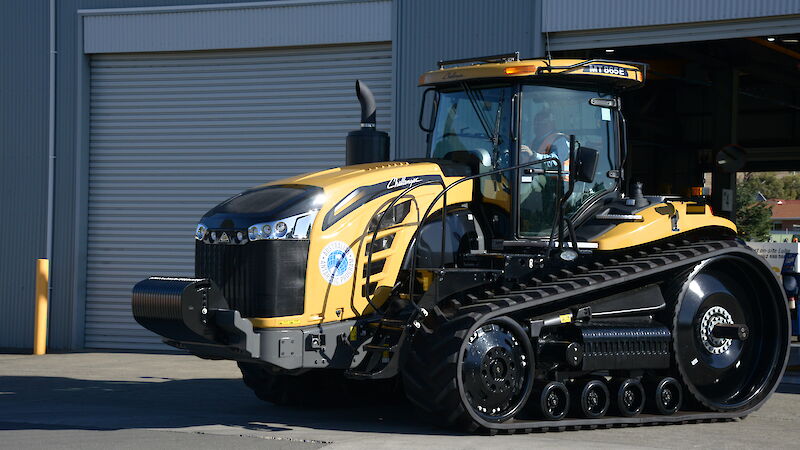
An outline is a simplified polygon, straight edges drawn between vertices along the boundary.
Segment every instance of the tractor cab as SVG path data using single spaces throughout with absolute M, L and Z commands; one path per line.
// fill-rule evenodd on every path
M 420 126 L 428 135 L 428 156 L 433 159 L 461 162 L 469 165 L 476 174 L 510 170 L 478 178 L 477 183 L 495 237 L 529 239 L 550 238 L 560 205 L 566 218 L 574 218 L 591 205 L 619 190 L 624 144 L 623 120 L 620 113 L 618 93 L 639 86 L 644 80 L 645 66 L 601 60 L 520 60 L 513 54 L 484 58 L 440 62 L 438 70 L 425 73 L 419 82 L 426 87 L 421 118 L 427 115 L 431 120 L 420 120 Z M 579 154 L 585 157 L 593 150 L 598 157 L 590 176 L 570 182 L 570 165 Z

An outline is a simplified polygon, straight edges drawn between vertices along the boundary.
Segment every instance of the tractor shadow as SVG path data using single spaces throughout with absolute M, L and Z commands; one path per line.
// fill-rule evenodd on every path
M 231 426 L 266 434 L 289 431 L 299 428 L 356 432 L 431 435 L 449 435 L 456 434 L 424 423 L 410 404 L 398 396 L 388 399 L 361 394 L 360 399 L 344 402 L 337 400 L 312 407 L 283 407 L 261 401 L 238 379 L 156 379 L 152 377 L 141 377 L 141 381 L 112 381 L 33 376 L 0 376 L 0 430 L 75 429 L 99 430 L 142 429 L 177 429 L 210 426 Z

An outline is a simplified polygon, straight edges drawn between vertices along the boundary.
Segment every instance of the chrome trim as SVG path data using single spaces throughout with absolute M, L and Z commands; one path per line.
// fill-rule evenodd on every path
M 630 214 L 599 214 L 594 217 L 600 220 L 616 220 L 637 221 L 642 221 L 644 220 L 642 215 Z
M 253 224 L 248 227 L 248 236 L 251 241 L 274 239 L 283 239 L 298 240 L 307 239 L 310 233 L 311 228 L 319 210 L 312 210 L 297 215 L 272 221 Z M 275 225 L 280 222 L 285 222 L 287 229 L 283 235 L 278 235 L 275 229 Z M 249 232 L 254 226 L 258 231 L 255 238 Z M 271 232 L 267 235 L 263 232 L 263 228 L 268 225 Z

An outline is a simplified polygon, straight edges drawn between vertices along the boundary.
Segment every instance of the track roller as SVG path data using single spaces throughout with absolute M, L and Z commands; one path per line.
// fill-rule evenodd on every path
M 648 411 L 663 415 L 670 415 L 674 414 L 680 409 L 682 402 L 682 390 L 680 384 L 675 378 L 670 377 L 660 378 L 644 379 L 644 384 L 647 394 L 647 399 L 646 403 Z
M 610 391 L 614 397 L 614 410 L 619 415 L 627 417 L 632 417 L 641 413 L 644 407 L 645 401 L 645 391 L 640 381 L 634 378 L 628 378 L 626 379 L 616 379 L 612 380 Z
M 607 412 L 610 406 L 611 398 L 610 392 L 603 379 L 591 379 L 577 380 L 571 386 L 571 392 L 572 402 L 571 409 L 573 413 L 579 417 L 588 418 L 598 418 L 604 416 Z
M 531 396 L 531 402 L 536 401 L 536 413 L 542 418 L 546 420 L 561 420 L 566 416 L 569 410 L 570 400 L 570 394 L 564 383 L 554 381 L 543 384 L 537 384 Z

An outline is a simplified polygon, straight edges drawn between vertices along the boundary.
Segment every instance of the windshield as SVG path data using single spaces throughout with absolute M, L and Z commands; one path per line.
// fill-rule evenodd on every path
M 431 157 L 441 159 L 465 159 L 470 154 L 478 159 L 480 172 L 486 172 L 499 168 L 508 167 L 510 163 L 511 142 L 509 138 L 512 88 L 510 86 L 470 87 L 463 85 L 461 90 L 440 92 L 438 111 L 431 141 Z
M 616 186 L 616 178 L 609 177 L 610 171 L 618 168 L 616 145 L 616 116 L 611 109 L 595 106 L 590 103 L 591 98 L 614 98 L 610 95 L 598 92 L 539 85 L 523 85 L 521 95 L 521 113 L 519 162 L 523 163 L 536 159 L 557 158 L 559 162 L 551 161 L 548 168 L 557 168 L 559 163 L 566 174 L 569 170 L 569 135 L 575 135 L 576 147 L 589 147 L 598 151 L 599 159 L 594 179 L 592 183 L 576 182 L 573 193 L 566 204 L 566 216 L 571 217 L 584 205 L 601 196 Z M 557 200 L 558 175 L 550 173 L 546 175 L 520 176 L 520 234 L 529 237 L 550 237 Z M 567 191 L 568 177 L 562 177 L 562 193 Z

